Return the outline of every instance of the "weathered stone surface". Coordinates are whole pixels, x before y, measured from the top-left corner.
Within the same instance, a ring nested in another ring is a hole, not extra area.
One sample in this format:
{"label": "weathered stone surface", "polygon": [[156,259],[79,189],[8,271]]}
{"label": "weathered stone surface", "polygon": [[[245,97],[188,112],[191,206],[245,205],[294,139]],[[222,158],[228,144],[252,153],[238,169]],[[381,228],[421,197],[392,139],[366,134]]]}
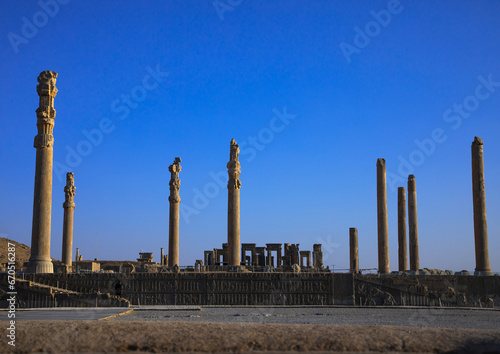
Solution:
{"label": "weathered stone surface", "polygon": [[[282,244],[278,243],[270,243],[266,244],[267,251],[266,264],[268,266],[272,266],[272,258],[273,260],[272,251],[276,251],[277,258],[276,263],[277,267],[281,267],[283,263],[282,262]],[[285,247],[288,247],[289,244],[285,244]],[[291,264],[291,259],[290,261],[290,266]]]}
{"label": "weathered stone surface", "polygon": [[414,175],[409,175],[408,180],[408,212],[409,234],[410,261],[410,269],[415,271],[420,268],[419,263],[419,256],[418,233],[417,204],[416,182]]}
{"label": "weathered stone surface", "polygon": [[313,247],[313,267],[316,269],[322,270],[323,268],[323,253],[321,247],[323,246],[320,244],[314,244]]}
{"label": "weathered stone surface", "polygon": [[406,192],[405,187],[399,187],[398,190],[398,259],[399,271],[403,272],[404,271],[408,270],[407,257],[407,234],[406,230],[407,226],[406,219]]}
{"label": "weathered stone surface", "polygon": [[[241,260],[244,265],[249,266],[257,266],[258,262],[256,250],[256,244],[254,243],[242,243],[241,246]],[[250,256],[246,256],[246,254],[247,250],[248,251],[252,252]]]}
{"label": "weathered stone surface", "polygon": [[[311,267],[311,252],[309,251],[299,251],[300,259],[300,267]],[[306,260],[305,265],[304,262],[304,257]]]}
{"label": "weathered stone surface", "polygon": [[240,172],[240,164],[238,159],[240,150],[239,151],[239,146],[233,138],[230,143],[230,159],[227,166],[229,178],[227,186],[228,192],[228,265],[233,266],[240,266],[240,193],[241,183],[239,179]]}
{"label": "weathered stone surface", "polygon": [[169,183],[170,187],[170,193],[169,200],[170,204],[169,221],[169,243],[168,266],[172,267],[179,264],[179,204],[181,200],[180,195],[179,197],[180,183],[179,174],[181,170],[180,161],[181,163],[181,157],[176,157],[173,164],[169,166],[169,170],[171,173],[171,179]]}
{"label": "weathered stone surface", "polygon": [[471,147],[472,161],[472,173],[473,195],[474,223],[475,252],[476,258],[476,262],[475,275],[490,275],[492,274],[489,262],[488,235],[487,230],[486,204],[485,197],[484,163],[483,150],[483,142],[481,138],[475,137]]}
{"label": "weathered stone surface", "polygon": [[[26,282],[32,281],[50,286],[64,285],[65,289],[91,294],[98,291],[113,293],[115,283],[119,278],[123,285],[123,297],[129,299],[133,304],[150,305],[342,305],[384,305],[439,306],[490,306],[500,302],[500,276],[473,276],[445,275],[435,270],[424,270],[418,275],[409,276],[410,270],[401,275],[369,275],[315,272],[285,273],[201,272],[193,272],[143,273],[131,272],[114,274],[99,273],[79,274],[25,274]],[[7,274],[0,274],[0,284],[7,284]]]}
{"label": "weathered stone surface", "polygon": [[386,274],[390,273],[389,260],[388,222],[387,209],[386,170],[386,166],[385,159],[379,158],[377,161],[377,209],[378,231],[378,253],[379,273]]}
{"label": "weathered stone surface", "polygon": [[358,245],[358,232],[356,228],[350,228],[349,231],[350,256],[350,272],[355,272],[359,271]]}
{"label": "weathered stone surface", "polygon": [[54,108],[54,98],[57,93],[56,83],[57,73],[50,71],[43,71],[39,76],[37,90],[39,97],[39,108],[36,110],[38,134],[34,140],[34,146],[36,149],[36,163],[34,196],[31,255],[27,271],[29,273],[53,273],[53,266],[50,256],[51,208],[52,198],[53,140],[53,129],[55,116],[56,112]]}
{"label": "weathered stone surface", "polygon": [[74,199],[76,187],[74,185],[74,173],[68,172],[66,176],[66,186],[64,187],[65,197],[65,201],[63,204],[64,211],[63,230],[62,262],[62,263],[68,267],[71,267],[72,263],[72,256],[73,234],[73,215],[75,207]]}

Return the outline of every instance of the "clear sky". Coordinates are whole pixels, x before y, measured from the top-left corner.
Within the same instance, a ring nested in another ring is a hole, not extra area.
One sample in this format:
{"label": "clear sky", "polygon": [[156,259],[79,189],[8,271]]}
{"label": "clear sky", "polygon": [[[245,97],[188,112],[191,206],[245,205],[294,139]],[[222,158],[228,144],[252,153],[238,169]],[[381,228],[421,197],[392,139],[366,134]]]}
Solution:
{"label": "clear sky", "polygon": [[193,265],[196,259],[203,259],[203,251],[217,247],[227,240],[227,169],[230,140],[235,137],[241,148],[241,243],[299,243],[302,250],[311,250],[314,243],[323,243],[325,264],[339,269],[349,267],[349,227],[358,227],[360,268],[377,268],[376,159],[387,159],[390,256],[391,270],[397,270],[397,186],[406,186],[409,172],[417,177],[420,267],[458,270],[475,268],[470,146],[476,135],[484,140],[486,193],[491,268],[500,272],[500,65],[500,1],[409,1],[253,0],[111,1],[43,0],[39,1],[2,1],[0,8],[0,52],[4,69],[0,89],[0,164],[0,235],[30,245],[35,163],[33,139],[36,134],[37,77],[43,69],[58,72],[55,127],[51,257],[61,259],[65,172],[75,172],[74,248],[79,247],[85,259],[135,260],[140,250],[152,251],[157,262],[161,246],[168,249],[168,167],[178,155],[182,158],[181,186],[180,265]]}

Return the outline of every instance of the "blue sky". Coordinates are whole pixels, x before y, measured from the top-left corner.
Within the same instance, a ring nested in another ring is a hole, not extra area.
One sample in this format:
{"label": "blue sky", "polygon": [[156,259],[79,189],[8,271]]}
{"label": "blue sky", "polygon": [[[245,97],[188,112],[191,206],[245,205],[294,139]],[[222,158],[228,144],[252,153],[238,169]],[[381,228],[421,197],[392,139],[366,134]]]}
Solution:
{"label": "blue sky", "polygon": [[1,167],[0,234],[30,245],[35,162],[33,138],[36,134],[37,77],[42,70],[58,71],[56,107],[51,254],[55,259],[61,256],[65,171],[75,172],[74,247],[79,247],[85,259],[136,259],[140,250],[153,252],[157,262],[160,247],[168,248],[168,167],[177,155],[182,158],[181,187],[180,264],[191,265],[203,256],[203,250],[219,247],[227,238],[227,169],[230,139],[235,138],[241,147],[241,241],[256,243],[299,243],[302,250],[312,250],[313,243],[323,243],[325,264],[339,269],[348,267],[349,227],[358,227],[360,268],[377,268],[376,158],[387,159],[390,256],[391,271],[397,269],[397,186],[405,186],[409,172],[416,175],[421,267],[459,270],[475,268],[472,202],[470,147],[475,135],[484,141],[490,261],[492,269],[500,272],[500,190],[495,182],[500,179],[500,129],[499,1],[297,1],[204,0],[121,2],[43,0],[1,3],[0,8],[0,49],[4,70],[0,94],[1,105],[0,154]]}

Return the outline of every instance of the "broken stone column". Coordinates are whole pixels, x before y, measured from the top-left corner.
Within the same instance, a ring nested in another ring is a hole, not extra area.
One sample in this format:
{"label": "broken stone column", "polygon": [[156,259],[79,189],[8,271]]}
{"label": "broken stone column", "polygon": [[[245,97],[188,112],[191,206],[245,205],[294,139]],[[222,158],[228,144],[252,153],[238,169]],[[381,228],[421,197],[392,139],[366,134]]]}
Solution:
{"label": "broken stone column", "polygon": [[169,200],[170,204],[169,223],[169,243],[168,266],[170,267],[179,266],[179,204],[181,200],[180,195],[179,197],[180,183],[179,174],[181,170],[180,161],[181,163],[181,157],[176,157],[173,164],[169,166],[169,170],[171,173],[171,179],[169,183],[170,187],[170,193]]}
{"label": "broken stone column", "polygon": [[239,152],[239,146],[233,138],[230,143],[230,160],[227,164],[229,178],[227,186],[228,190],[228,265],[233,266],[240,266],[240,193],[241,183],[239,179],[240,172],[240,164],[238,160]]}
{"label": "broken stone column", "polygon": [[313,247],[313,267],[317,269],[323,269],[323,253],[321,249],[322,245],[320,244],[314,244]]}
{"label": "broken stone column", "polygon": [[358,245],[358,232],[356,228],[351,228],[349,229],[350,256],[350,272],[355,272],[359,271]]}
{"label": "broken stone column", "polygon": [[64,266],[71,267],[72,265],[72,255],[73,233],[73,215],[75,207],[74,198],[76,189],[74,185],[74,173],[68,172],[66,176],[66,186],[64,187],[65,197],[65,201],[63,204],[64,211],[63,228],[62,262]]}
{"label": "broken stone column", "polygon": [[407,226],[406,213],[406,192],[405,187],[399,187],[398,190],[398,251],[399,271],[403,272],[404,271],[408,270],[407,257],[407,234],[406,230]]}
{"label": "broken stone column", "polygon": [[37,115],[37,122],[38,134],[34,140],[34,146],[36,149],[36,162],[34,196],[31,251],[31,255],[27,269],[27,273],[53,273],[53,266],[50,256],[52,185],[53,153],[53,129],[55,116],[56,112],[54,108],[54,99],[57,93],[56,80],[58,74],[52,71],[44,71],[39,74],[38,81],[37,90],[39,97],[39,107],[36,111]]}
{"label": "broken stone column", "polygon": [[415,271],[419,270],[419,258],[418,235],[417,206],[416,184],[414,175],[409,175],[408,180],[408,213],[409,235],[410,264],[410,270]]}
{"label": "broken stone column", "polygon": [[487,218],[486,213],[485,190],[484,169],[483,146],[483,142],[481,138],[475,137],[471,147],[472,159],[472,173],[473,195],[474,229],[476,261],[475,275],[492,275],[492,273],[489,262],[488,237],[487,230]]}
{"label": "broken stone column", "polygon": [[80,259],[79,248],[76,248],[76,254],[75,261],[79,261]]}
{"label": "broken stone column", "polygon": [[389,262],[388,224],[387,207],[386,172],[386,168],[385,159],[379,158],[377,161],[377,209],[378,231],[378,253],[379,273],[385,274],[390,273]]}
{"label": "broken stone column", "polygon": [[[295,264],[299,265],[300,264],[299,253],[299,244],[291,244],[289,247],[290,260],[290,264],[293,266]],[[279,268],[282,265],[278,265]]]}
{"label": "broken stone column", "polygon": [[164,265],[164,248],[161,248],[160,257],[160,265]]}

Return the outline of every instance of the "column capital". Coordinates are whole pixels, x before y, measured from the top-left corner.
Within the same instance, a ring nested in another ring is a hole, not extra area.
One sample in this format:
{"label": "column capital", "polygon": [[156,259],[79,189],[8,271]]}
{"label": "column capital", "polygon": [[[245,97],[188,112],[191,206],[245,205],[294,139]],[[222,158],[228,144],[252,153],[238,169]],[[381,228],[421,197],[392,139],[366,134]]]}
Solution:
{"label": "column capital", "polygon": [[52,134],[56,112],[54,108],[54,98],[58,91],[55,85],[57,76],[58,74],[52,71],[42,71],[37,80],[39,83],[37,86],[37,92],[40,97],[39,106],[36,110],[38,134],[34,140],[34,147],[37,148],[53,147],[53,136]]}
{"label": "column capital", "polygon": [[171,178],[169,183],[170,189],[170,194],[169,201],[175,203],[176,203],[180,202],[180,198],[178,194],[180,189],[180,186],[181,182],[179,178],[179,172],[180,174],[182,168],[180,164],[179,163],[181,162],[181,158],[177,156],[174,160],[174,163],[169,166],[169,170],[171,173]]}
{"label": "column capital", "polygon": [[228,170],[229,179],[227,186],[228,189],[241,189],[241,183],[239,179],[239,175],[241,174],[240,166],[241,167],[240,163],[238,160],[240,151],[239,146],[233,138],[230,143],[230,160],[226,166]]}
{"label": "column capital", "polygon": [[181,199],[179,195],[172,195],[174,196],[169,196],[168,199],[170,203],[180,203],[181,201]]}
{"label": "column capital", "polygon": [[48,96],[55,97],[58,91],[55,85],[56,83],[56,79],[58,75],[56,72],[47,70],[41,72],[37,80],[40,83],[37,86],[37,91],[39,96]]}
{"label": "column capital", "polygon": [[66,176],[66,186],[64,187],[65,197],[65,201],[63,204],[63,208],[70,208],[74,209],[75,207],[74,199],[76,187],[74,185],[74,175],[72,172],[68,172]]}

